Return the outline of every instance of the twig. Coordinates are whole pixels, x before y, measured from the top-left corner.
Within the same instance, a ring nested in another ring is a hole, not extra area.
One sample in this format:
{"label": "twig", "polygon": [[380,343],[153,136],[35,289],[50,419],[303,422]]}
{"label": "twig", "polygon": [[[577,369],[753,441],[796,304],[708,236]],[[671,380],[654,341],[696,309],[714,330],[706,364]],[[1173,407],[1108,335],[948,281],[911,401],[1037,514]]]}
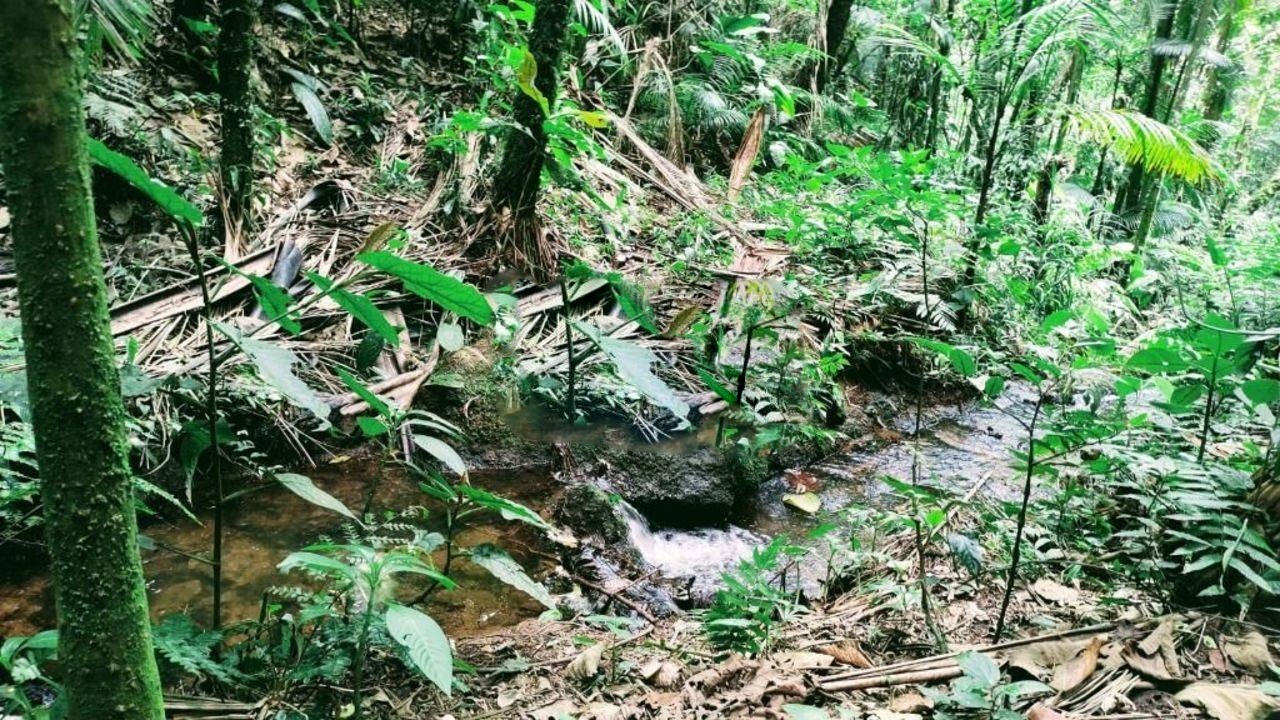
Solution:
{"label": "twig", "polygon": [[575,581],[611,599],[616,601],[634,611],[644,619],[651,624],[656,624],[656,618],[641,606],[622,595],[622,591],[628,589],[630,585],[626,586],[622,590],[611,592],[599,585],[578,576],[574,576]]}

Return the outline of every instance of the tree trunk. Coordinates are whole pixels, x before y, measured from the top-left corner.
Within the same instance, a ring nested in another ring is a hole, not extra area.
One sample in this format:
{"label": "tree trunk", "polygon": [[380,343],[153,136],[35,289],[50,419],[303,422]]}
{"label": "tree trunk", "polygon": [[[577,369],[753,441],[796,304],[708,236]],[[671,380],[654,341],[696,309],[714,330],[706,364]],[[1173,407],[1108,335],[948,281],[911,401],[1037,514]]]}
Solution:
{"label": "tree trunk", "polygon": [[[510,229],[512,260],[539,275],[554,261],[544,243],[535,221],[547,140],[543,125],[546,114],[541,104],[522,91],[515,99],[513,114],[516,126],[508,133],[501,164],[494,181],[492,206],[496,212],[510,211],[512,225]],[[558,85],[558,72],[569,16],[570,0],[538,0],[527,46],[538,68],[534,84],[549,106],[554,106]]]}
{"label": "tree trunk", "polygon": [[251,235],[253,228],[252,205],[254,185],[254,166],[253,104],[251,78],[253,59],[253,45],[252,28],[256,12],[256,0],[222,0],[220,4],[220,30],[218,38],[218,56],[221,129],[221,150],[220,165],[223,200],[223,219],[225,232],[244,237]]}
{"label": "tree trunk", "polygon": [[826,57],[819,61],[815,81],[816,91],[821,93],[831,79],[834,66],[834,62],[850,21],[853,0],[832,0],[827,12],[825,32],[825,45],[824,50]]}
{"label": "tree trunk", "polygon": [[[1240,69],[1234,62],[1225,67],[1211,66],[1208,71],[1208,77],[1206,82],[1204,118],[1208,120],[1220,121],[1230,105],[1232,96],[1240,78]],[[1232,41],[1238,32],[1241,24],[1238,18],[1241,0],[1228,0],[1226,11],[1219,28],[1216,50],[1221,56],[1226,56]]]}
{"label": "tree trunk", "polygon": [[[1155,119],[1158,115],[1164,73],[1168,63],[1168,57],[1161,53],[1155,52],[1156,46],[1171,39],[1175,20],[1178,13],[1179,0],[1173,0],[1161,7],[1162,14],[1157,22],[1155,37],[1152,44],[1146,90],[1140,110],[1146,116]],[[1138,211],[1146,194],[1147,172],[1143,163],[1137,162],[1131,167],[1127,182],[1121,189],[1115,205],[1115,213],[1124,215]]]}
{"label": "tree trunk", "polygon": [[27,375],[58,616],[59,656],[70,720],[163,720],[163,710],[137,542],[125,421],[94,218],[84,124],[82,66],[70,0],[27,0],[0,3],[0,150],[12,216],[14,254]]}
{"label": "tree trunk", "polygon": [[[945,102],[942,97],[943,72],[941,67],[934,67],[929,82],[928,109],[928,118],[925,145],[932,153],[937,151],[937,138],[942,125],[945,121],[946,111]],[[938,53],[944,58],[948,57],[950,53],[950,42],[948,37],[940,33],[937,36]],[[951,19],[953,4],[950,0],[942,0],[944,4],[942,11],[942,19],[940,24],[944,27],[949,27]],[[935,0],[932,11],[937,12],[937,4]]]}
{"label": "tree trunk", "polygon": [[[532,215],[537,203],[546,146],[546,137],[543,127],[545,115],[542,105],[525,93],[519,93],[514,104],[514,119],[517,126],[508,133],[501,165],[496,177],[494,202],[497,207],[511,210],[518,215]],[[534,85],[549,104],[553,104],[557,93],[557,77],[569,12],[570,0],[539,0],[527,47],[538,65]]]}

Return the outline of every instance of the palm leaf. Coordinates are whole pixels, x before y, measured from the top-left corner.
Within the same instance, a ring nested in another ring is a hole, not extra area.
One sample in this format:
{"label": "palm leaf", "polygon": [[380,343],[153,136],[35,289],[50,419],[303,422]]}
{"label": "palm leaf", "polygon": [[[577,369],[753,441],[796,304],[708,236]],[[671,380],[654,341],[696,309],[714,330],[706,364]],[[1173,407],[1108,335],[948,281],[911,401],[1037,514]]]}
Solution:
{"label": "palm leaf", "polygon": [[156,28],[156,17],[150,0],[82,0],[77,5],[78,16],[92,24],[93,28],[98,31],[109,48],[120,56],[136,60],[144,57],[144,42]]}
{"label": "palm leaf", "polygon": [[1131,163],[1144,165],[1148,170],[1173,175],[1194,184],[1208,178],[1217,178],[1224,174],[1205,149],[1183,132],[1142,114],[1124,110],[1096,110],[1080,108],[1069,108],[1066,114],[1074,130],[1099,143],[1109,145]]}
{"label": "palm leaf", "polygon": [[592,32],[603,36],[611,47],[620,55],[625,56],[626,48],[620,35],[608,15],[608,0],[574,0],[573,7],[574,15],[577,21]]}

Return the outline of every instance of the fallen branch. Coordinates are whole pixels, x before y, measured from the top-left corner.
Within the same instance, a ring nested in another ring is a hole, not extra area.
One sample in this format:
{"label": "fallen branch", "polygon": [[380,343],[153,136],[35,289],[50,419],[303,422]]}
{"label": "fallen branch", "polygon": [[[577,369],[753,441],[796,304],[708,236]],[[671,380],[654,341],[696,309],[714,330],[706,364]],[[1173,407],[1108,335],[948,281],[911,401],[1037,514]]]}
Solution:
{"label": "fallen branch", "polygon": [[[582,585],[591,589],[629,608],[652,625],[657,622],[654,616],[641,606],[622,595],[620,591],[610,592],[600,585],[575,575],[575,581]],[[622,589],[628,589],[630,584]]]}
{"label": "fallen branch", "polygon": [[[111,333],[116,336],[124,335],[163,319],[200,309],[203,305],[198,278],[193,278],[124,303],[111,309]],[[277,251],[274,245],[259,250],[231,264],[243,274],[265,275],[271,270]],[[211,300],[216,303],[245,289],[250,285],[250,281],[241,275],[235,274],[216,284]],[[206,276],[210,281],[223,278],[229,272],[224,267],[207,271]]]}

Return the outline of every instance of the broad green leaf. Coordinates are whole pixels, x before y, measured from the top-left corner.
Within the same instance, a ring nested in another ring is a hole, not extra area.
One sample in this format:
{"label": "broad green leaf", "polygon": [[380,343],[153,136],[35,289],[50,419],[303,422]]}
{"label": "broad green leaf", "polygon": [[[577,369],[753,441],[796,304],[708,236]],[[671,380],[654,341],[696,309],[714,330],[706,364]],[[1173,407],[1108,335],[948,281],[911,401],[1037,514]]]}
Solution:
{"label": "broad green leaf", "polygon": [[313,284],[330,297],[344,310],[376,333],[395,349],[401,345],[398,332],[368,297],[336,287],[333,281],[316,273],[309,272],[305,274]]}
{"label": "broad green leaf", "polygon": [[[213,440],[210,436],[207,420],[200,419],[190,421],[183,426],[178,447],[178,457],[186,479],[186,494],[189,500],[192,496],[194,475],[200,456],[213,445]],[[218,445],[227,445],[235,440],[235,432],[225,418],[218,418],[215,428]]]}
{"label": "broad green leaf", "polygon": [[523,47],[511,49],[507,62],[514,68],[516,83],[520,90],[537,103],[545,115],[551,114],[548,100],[542,92],[537,88],[535,83],[538,71],[536,59],[528,49]]}
{"label": "broad green leaf", "polygon": [[293,95],[302,106],[322,142],[327,145],[332,144],[333,140],[333,131],[331,119],[317,92],[321,87],[319,81],[312,76],[289,68],[282,69],[295,80],[289,85]]}
{"label": "broad green leaf", "polygon": [[435,437],[425,435],[413,434],[413,443],[438,460],[456,474],[463,476],[467,475],[467,469],[464,461],[450,445]]}
{"label": "broad green leaf", "polygon": [[556,604],[545,587],[528,576],[523,569],[506,551],[494,545],[486,543],[475,547],[470,550],[468,557],[472,562],[483,568],[499,580],[528,595],[549,609],[554,609]]}
{"label": "broad green leaf", "polygon": [[924,519],[927,526],[931,529],[935,529],[941,526],[946,519],[946,512],[940,508],[931,508],[926,511],[924,515]]}
{"label": "broad green leaf", "polygon": [[660,333],[653,319],[653,314],[644,297],[641,289],[637,285],[622,280],[620,276],[607,278],[624,315],[638,324],[648,332],[655,335]]}
{"label": "broad green leaf", "polygon": [[240,273],[251,281],[257,298],[268,319],[273,320],[284,330],[290,334],[295,335],[299,334],[302,329],[295,312],[290,311],[292,300],[286,291],[281,288],[269,279],[255,274],[248,274]]}
{"label": "broad green leaf", "polygon": [[546,530],[551,530],[552,526],[545,521],[536,513],[523,505],[501,497],[467,484],[460,484],[453,487],[454,491],[461,495],[474,504],[499,513],[503,519],[522,522]]}
{"label": "broad green leaf", "polygon": [[1227,266],[1229,261],[1225,253],[1215,239],[1210,235],[1205,237],[1208,253],[1214,266],[1221,268]]}
{"label": "broad green leaf", "polygon": [[968,352],[944,342],[925,338],[910,338],[909,341],[920,347],[937,353],[946,357],[956,372],[965,377],[969,377],[976,373],[976,363],[973,357]]}
{"label": "broad green leaf", "polygon": [[389,404],[370,390],[357,378],[349,372],[342,368],[338,368],[337,372],[343,384],[368,405],[382,418],[392,418],[394,414]]}
{"label": "broad green leaf", "polygon": [[579,119],[591,127],[598,129],[603,129],[609,126],[608,114],[600,111],[584,111],[580,110],[576,112]]}
{"label": "broad green leaf", "polygon": [[119,176],[130,185],[145,195],[165,212],[175,219],[188,223],[193,227],[203,226],[203,217],[199,209],[172,189],[155,181],[131,159],[126,156],[111,150],[98,140],[89,137],[88,142],[88,152],[92,162]]}
{"label": "broad green leaf", "polygon": [[279,572],[286,573],[296,569],[319,575],[324,575],[348,582],[355,582],[357,578],[357,572],[353,567],[337,559],[311,551],[300,551],[289,554],[278,566]]}
{"label": "broad green leaf", "polygon": [[1241,387],[1242,393],[1255,405],[1268,405],[1280,400],[1280,381],[1268,378],[1260,378],[1245,382]]}
{"label": "broad green leaf", "polygon": [[386,610],[385,621],[387,630],[392,639],[407,649],[410,658],[415,667],[443,693],[450,696],[452,689],[453,665],[451,649],[447,638],[443,631],[433,619],[418,610],[396,604],[390,604]]}
{"label": "broad green leaf", "polygon": [[310,387],[293,373],[292,366],[300,361],[292,351],[274,344],[245,336],[235,329],[219,323],[217,329],[245,352],[255,366],[261,379],[276,389],[288,402],[313,414],[325,428],[329,427],[328,419],[331,409]]}
{"label": "broad green leaf", "polygon": [[278,473],[275,477],[283,486],[306,501],[323,508],[333,511],[350,519],[359,522],[357,516],[339,500],[315,485],[310,478],[299,474],[291,473]]}
{"label": "broad green leaf", "polygon": [[1048,315],[1041,324],[1040,330],[1044,333],[1048,333],[1070,321],[1074,316],[1073,310],[1060,310]]}
{"label": "broad green leaf", "polygon": [[722,400],[730,404],[736,404],[736,395],[730,390],[717,380],[711,372],[700,366],[695,368],[697,373],[707,387],[711,390]]}
{"label": "broad green leaf", "polygon": [[999,682],[1001,675],[997,665],[991,658],[981,653],[973,651],[966,651],[959,654],[956,659],[965,676],[974,680],[988,688],[994,687]]}
{"label": "broad green leaf", "polygon": [[947,537],[948,546],[958,563],[975,576],[982,572],[984,552],[982,546],[970,536],[958,533],[950,533]]}
{"label": "broad green leaf", "polygon": [[356,259],[375,268],[401,279],[406,289],[452,312],[485,326],[491,326],[494,321],[494,314],[486,298],[475,288],[425,265],[406,260],[389,252],[378,251],[361,253]]}
{"label": "broad green leaf", "polygon": [[359,428],[366,437],[378,437],[387,433],[390,429],[388,425],[378,418],[369,416],[360,416],[356,418],[356,423]]}
{"label": "broad green leaf", "polygon": [[1167,347],[1159,346],[1151,346],[1138,351],[1127,361],[1127,367],[1137,370],[1155,374],[1175,373],[1186,369],[1187,363],[1177,352]]}
{"label": "broad green leaf", "polygon": [[440,324],[437,329],[437,341],[443,350],[449,352],[455,352],[461,349],[465,343],[465,338],[462,330],[458,323],[446,322]]}
{"label": "broad green leaf", "polygon": [[653,404],[667,409],[679,419],[687,419],[689,408],[666,383],[652,373],[651,366],[659,359],[652,351],[639,345],[611,337],[602,333],[595,327],[574,321],[574,327],[585,335],[612,361],[621,379],[639,392]]}

